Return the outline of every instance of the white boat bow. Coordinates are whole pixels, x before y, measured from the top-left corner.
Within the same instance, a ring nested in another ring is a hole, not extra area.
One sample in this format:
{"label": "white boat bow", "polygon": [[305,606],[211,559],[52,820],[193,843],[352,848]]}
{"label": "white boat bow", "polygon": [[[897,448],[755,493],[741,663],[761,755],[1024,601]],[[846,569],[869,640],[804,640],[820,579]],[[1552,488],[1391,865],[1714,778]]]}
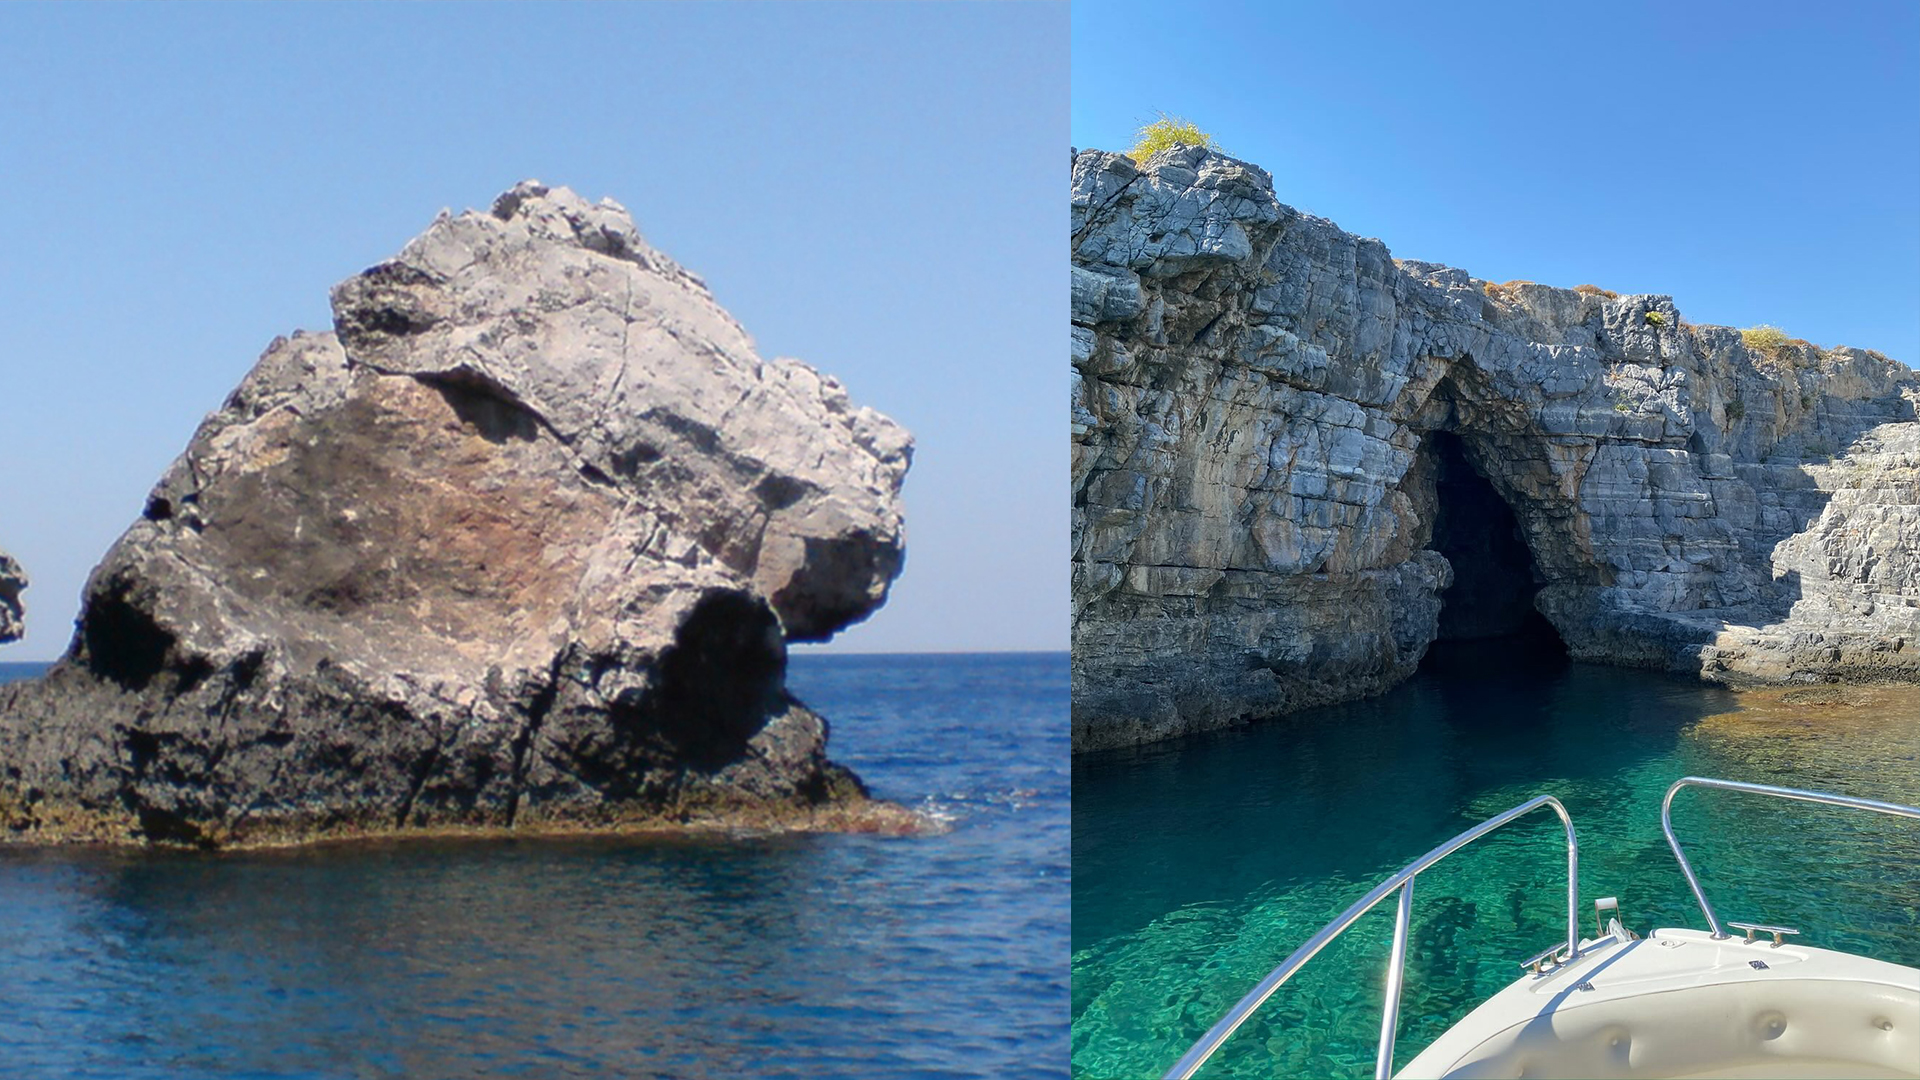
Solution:
{"label": "white boat bow", "polygon": [[[1578,844],[1571,820],[1556,799],[1542,795],[1462,833],[1383,882],[1302,946],[1239,1002],[1166,1073],[1167,1080],[1187,1078],[1304,963],[1387,895],[1399,891],[1398,913],[1386,983],[1386,1006],[1376,1064],[1376,1079],[1531,1077],[1604,1078],[1920,1078],[1920,968],[1785,940],[1799,932],[1786,927],[1741,923],[1720,924],[1671,827],[1673,796],[1688,785],[1743,792],[1920,819],[1920,808],[1795,789],[1687,776],[1669,788],[1662,809],[1664,831],[1710,929],[1659,929],[1642,939],[1620,923],[1612,897],[1596,902],[1596,921],[1605,918],[1604,937],[1578,937]],[[1543,805],[1553,808],[1567,829],[1569,938],[1521,964],[1528,972],[1470,1012],[1395,1073],[1392,1065],[1415,876],[1462,846]]]}

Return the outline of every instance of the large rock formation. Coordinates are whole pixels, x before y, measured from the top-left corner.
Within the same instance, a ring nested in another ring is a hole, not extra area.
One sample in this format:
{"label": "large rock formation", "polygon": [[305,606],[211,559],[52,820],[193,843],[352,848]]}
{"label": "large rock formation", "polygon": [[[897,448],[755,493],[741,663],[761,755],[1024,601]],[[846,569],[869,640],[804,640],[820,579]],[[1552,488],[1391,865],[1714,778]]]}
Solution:
{"label": "large rock formation", "polygon": [[27,576],[17,561],[4,552],[0,552],[0,644],[17,640],[24,635],[24,612],[20,594],[29,584]]}
{"label": "large rock formation", "polygon": [[907,812],[868,801],[857,779],[825,758],[826,723],[784,690],[785,640],[820,640],[877,609],[903,562],[898,492],[910,460],[910,437],[886,417],[852,404],[840,383],[792,360],[765,361],[698,279],[646,245],[620,206],[524,182],[483,213],[443,216],[395,257],[334,289],[335,332],[278,339],[157,484],[138,519],[92,574],[70,651],[41,681],[0,688],[0,820],[16,838],[246,843],[419,828],[571,828],[701,821],[800,827],[898,827]]}
{"label": "large rock formation", "polygon": [[1740,331],[1686,324],[1670,298],[1519,283],[1495,286],[1439,264],[1393,260],[1386,247],[1279,204],[1264,171],[1206,150],[1177,147],[1144,163],[1093,150],[1075,155],[1072,180],[1074,743],[1078,749],[1133,743],[1377,692],[1410,674],[1437,635],[1508,631],[1543,613],[1576,658],[1693,672],[1725,681],[1915,678],[1920,669],[1920,390],[1912,370],[1877,353],[1787,341],[1746,344]]}

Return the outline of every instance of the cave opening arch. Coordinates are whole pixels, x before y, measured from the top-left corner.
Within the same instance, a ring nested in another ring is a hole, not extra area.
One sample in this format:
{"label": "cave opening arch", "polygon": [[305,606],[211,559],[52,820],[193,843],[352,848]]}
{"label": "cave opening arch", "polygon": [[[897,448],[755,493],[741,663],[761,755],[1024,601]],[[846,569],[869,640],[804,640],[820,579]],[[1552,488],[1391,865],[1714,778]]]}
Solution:
{"label": "cave opening arch", "polygon": [[1489,656],[1507,656],[1519,663],[1564,661],[1569,651],[1560,633],[1535,602],[1542,590],[1552,585],[1585,581],[1592,567],[1573,497],[1580,476],[1564,471],[1568,458],[1511,408],[1503,408],[1486,375],[1467,358],[1461,358],[1435,388],[1423,412],[1422,432],[1411,474],[1411,494],[1420,513],[1422,546],[1447,558],[1454,579],[1444,591],[1429,659],[1438,663],[1467,652],[1484,662]]}
{"label": "cave opening arch", "polygon": [[1535,597],[1548,580],[1532,550],[1513,507],[1469,457],[1464,440],[1452,431],[1438,430],[1427,436],[1433,471],[1434,507],[1429,547],[1447,558],[1453,569],[1453,581],[1442,594],[1436,642],[1522,638],[1565,653],[1558,632],[1535,607]]}

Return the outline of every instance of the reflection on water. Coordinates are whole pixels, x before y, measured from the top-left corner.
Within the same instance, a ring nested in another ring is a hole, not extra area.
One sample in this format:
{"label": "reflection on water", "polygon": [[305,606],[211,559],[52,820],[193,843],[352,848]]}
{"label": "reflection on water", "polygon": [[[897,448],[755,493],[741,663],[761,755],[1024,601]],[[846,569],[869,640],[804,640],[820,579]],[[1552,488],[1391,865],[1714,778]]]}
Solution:
{"label": "reflection on water", "polygon": [[869,1077],[1057,1076],[1063,1072],[1066,920],[1066,658],[1050,657],[800,657],[798,692],[835,719],[835,746],[887,796],[932,804],[956,821],[948,835],[918,838],[816,836],[741,840],[414,841],[221,855],[0,850],[0,1075],[62,1077],[864,1076]]}
{"label": "reflection on water", "polygon": [[[1579,828],[1583,921],[1590,924],[1593,897],[1619,895],[1628,926],[1705,925],[1659,830],[1659,802],[1671,781],[1690,774],[1824,789],[1911,804],[1920,803],[1920,687],[1737,693],[1691,680],[1554,660],[1490,644],[1443,648],[1416,679],[1379,698],[1149,747],[1084,756],[1074,763],[1073,1059],[1077,1076],[1157,1076],[1272,967],[1374,884],[1452,834],[1540,793],[1559,796]],[[1695,788],[1675,798],[1674,821],[1720,917],[1800,926],[1808,942],[1920,965],[1920,838],[1909,821]],[[1448,1025],[1518,973],[1515,962],[1565,935],[1565,840],[1555,817],[1543,811],[1464,849],[1418,879],[1397,1062],[1404,1064]],[[1368,1075],[1372,1066],[1393,904],[1384,903],[1308,965],[1233,1037],[1202,1075]]]}

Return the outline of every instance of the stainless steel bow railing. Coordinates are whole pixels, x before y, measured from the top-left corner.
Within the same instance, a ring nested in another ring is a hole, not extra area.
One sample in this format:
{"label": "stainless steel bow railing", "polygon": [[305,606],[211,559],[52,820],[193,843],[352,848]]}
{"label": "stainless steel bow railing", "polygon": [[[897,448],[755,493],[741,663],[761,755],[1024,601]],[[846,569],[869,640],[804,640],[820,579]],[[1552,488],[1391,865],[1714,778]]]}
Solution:
{"label": "stainless steel bow railing", "polygon": [[1804,790],[1698,777],[1685,777],[1675,782],[1667,791],[1662,806],[1662,827],[1685,878],[1705,916],[1714,939],[1724,939],[1729,937],[1710,905],[1672,827],[1670,810],[1675,794],[1684,787],[1695,786],[1767,795],[1785,799],[1833,805],[1911,818],[1920,819],[1920,809],[1902,805]]}
{"label": "stainless steel bow railing", "polygon": [[1302,945],[1226,1014],[1165,1074],[1165,1080],[1187,1080],[1233,1032],[1303,965],[1391,892],[1400,891],[1397,916],[1385,988],[1385,1006],[1375,1068],[1376,1080],[1388,1080],[1391,1074],[1415,876],[1460,848],[1515,819],[1544,806],[1551,807],[1566,828],[1568,881],[1568,961],[1579,956],[1577,836],[1570,818],[1562,804],[1552,796],[1539,796],[1492,818],[1448,840],[1380,884]]}

